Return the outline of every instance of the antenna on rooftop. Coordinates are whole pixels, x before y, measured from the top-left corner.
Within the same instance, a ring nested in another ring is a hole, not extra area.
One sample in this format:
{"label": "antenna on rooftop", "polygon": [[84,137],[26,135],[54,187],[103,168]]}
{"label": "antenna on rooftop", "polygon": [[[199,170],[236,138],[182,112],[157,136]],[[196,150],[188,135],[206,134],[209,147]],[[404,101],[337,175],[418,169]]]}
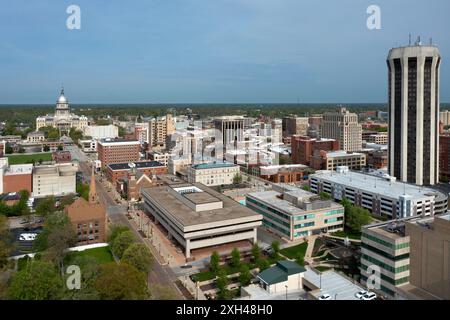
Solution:
{"label": "antenna on rooftop", "polygon": [[411,46],[412,37],[410,33],[409,36],[409,46]]}
{"label": "antenna on rooftop", "polygon": [[433,39],[434,38],[430,37],[430,46],[434,45],[433,44]]}

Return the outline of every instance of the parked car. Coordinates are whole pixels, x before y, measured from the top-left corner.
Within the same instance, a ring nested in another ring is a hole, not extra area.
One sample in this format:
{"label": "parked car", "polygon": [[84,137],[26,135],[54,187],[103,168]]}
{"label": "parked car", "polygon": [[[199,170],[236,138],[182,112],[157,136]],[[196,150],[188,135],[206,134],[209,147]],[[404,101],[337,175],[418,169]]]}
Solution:
{"label": "parked car", "polygon": [[319,299],[320,300],[332,300],[331,296],[328,294],[324,294],[320,296]]}
{"label": "parked car", "polygon": [[37,235],[37,233],[23,233],[19,235],[19,240],[22,241],[34,241]]}
{"label": "parked car", "polygon": [[366,294],[362,296],[362,300],[374,300],[378,297],[377,296],[376,294],[372,292],[370,292],[366,293]]}
{"label": "parked car", "polygon": [[355,294],[355,296],[356,298],[361,299],[364,295],[368,293],[367,291],[363,290],[360,291]]}

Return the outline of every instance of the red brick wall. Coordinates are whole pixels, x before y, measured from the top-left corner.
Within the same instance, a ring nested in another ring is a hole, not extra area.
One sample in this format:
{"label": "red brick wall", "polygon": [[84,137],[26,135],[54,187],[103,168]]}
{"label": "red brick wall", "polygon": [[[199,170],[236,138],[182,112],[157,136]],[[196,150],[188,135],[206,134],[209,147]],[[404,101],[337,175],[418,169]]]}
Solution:
{"label": "red brick wall", "polygon": [[32,174],[30,173],[28,174],[22,174],[6,175],[3,177],[4,189],[4,193],[17,192],[21,191],[22,190],[26,190],[30,192],[31,195],[32,189]]}

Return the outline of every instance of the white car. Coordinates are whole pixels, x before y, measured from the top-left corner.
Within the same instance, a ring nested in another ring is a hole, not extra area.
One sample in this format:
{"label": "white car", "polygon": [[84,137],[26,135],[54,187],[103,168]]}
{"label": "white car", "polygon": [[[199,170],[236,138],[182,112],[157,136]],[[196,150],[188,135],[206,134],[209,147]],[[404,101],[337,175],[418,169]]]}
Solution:
{"label": "white car", "polygon": [[37,233],[22,233],[21,235],[20,233],[19,240],[22,241],[34,241],[37,235]]}
{"label": "white car", "polygon": [[367,291],[363,290],[360,291],[355,294],[356,299],[357,298],[358,299],[362,299],[362,297],[368,293]]}
{"label": "white car", "polygon": [[363,295],[361,299],[364,300],[374,300],[378,297],[377,296],[376,294],[372,292],[370,292],[366,293],[365,295]]}
{"label": "white car", "polygon": [[320,296],[319,299],[320,300],[331,300],[331,296],[328,294],[324,294]]}

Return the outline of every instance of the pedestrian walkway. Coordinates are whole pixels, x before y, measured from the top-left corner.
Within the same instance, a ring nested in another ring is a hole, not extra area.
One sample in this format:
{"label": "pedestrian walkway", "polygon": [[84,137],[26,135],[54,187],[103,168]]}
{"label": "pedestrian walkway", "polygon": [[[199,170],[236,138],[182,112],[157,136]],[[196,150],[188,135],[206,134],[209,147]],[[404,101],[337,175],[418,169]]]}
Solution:
{"label": "pedestrian walkway", "polygon": [[315,243],[316,238],[317,240],[317,235],[313,235],[308,237],[308,246],[306,251],[305,254],[304,260],[309,263],[313,262],[312,261],[312,256]]}

